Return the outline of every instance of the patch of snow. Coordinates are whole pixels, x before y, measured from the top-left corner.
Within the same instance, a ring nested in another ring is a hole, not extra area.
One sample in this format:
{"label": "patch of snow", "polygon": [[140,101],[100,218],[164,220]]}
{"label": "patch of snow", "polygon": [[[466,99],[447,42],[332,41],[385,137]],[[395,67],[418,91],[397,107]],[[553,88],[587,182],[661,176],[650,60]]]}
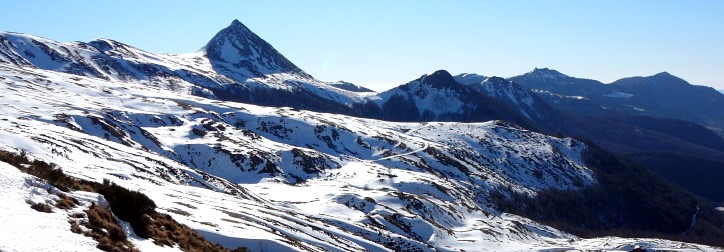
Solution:
{"label": "patch of snow", "polygon": [[29,175],[22,173],[16,168],[4,162],[0,162],[0,203],[0,238],[0,250],[7,251],[98,251],[95,247],[98,243],[91,238],[78,234],[72,233],[68,221],[68,212],[55,208],[53,213],[39,212],[30,208],[30,203],[48,203],[52,205],[59,197],[47,192],[51,186]]}
{"label": "patch of snow", "polygon": [[626,93],[615,91],[614,92],[610,94],[606,94],[604,95],[605,97],[618,98],[630,98],[634,96],[634,95]]}

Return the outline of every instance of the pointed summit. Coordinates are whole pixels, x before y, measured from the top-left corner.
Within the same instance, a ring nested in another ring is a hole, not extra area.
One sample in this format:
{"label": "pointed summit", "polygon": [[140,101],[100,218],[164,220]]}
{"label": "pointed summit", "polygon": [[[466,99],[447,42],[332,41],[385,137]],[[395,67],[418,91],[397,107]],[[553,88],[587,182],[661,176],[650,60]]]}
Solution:
{"label": "pointed summit", "polygon": [[230,72],[239,74],[243,77],[260,77],[268,74],[285,73],[294,74],[309,78],[311,77],[287,59],[272,46],[254,33],[239,21],[235,19],[230,25],[217,33],[207,44],[202,50],[210,60],[215,69],[219,69],[223,72]]}
{"label": "pointed summit", "polygon": [[444,70],[437,70],[435,72],[421,76],[419,80],[422,83],[427,84],[433,87],[438,88],[452,87],[460,84],[456,80],[448,71]]}

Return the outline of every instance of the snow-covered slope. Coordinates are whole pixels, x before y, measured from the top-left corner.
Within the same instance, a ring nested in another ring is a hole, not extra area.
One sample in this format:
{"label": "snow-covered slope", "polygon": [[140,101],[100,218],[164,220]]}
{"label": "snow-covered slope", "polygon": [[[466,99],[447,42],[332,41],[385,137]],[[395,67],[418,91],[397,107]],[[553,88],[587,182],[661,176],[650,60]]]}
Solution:
{"label": "snow-covered slope", "polygon": [[[166,89],[208,97],[222,97],[232,100],[252,101],[254,95],[264,94],[271,96],[278,92],[284,94],[303,93],[317,99],[324,99],[342,106],[349,106],[353,103],[363,101],[362,97],[353,92],[335,88],[315,79],[297,67],[267,43],[235,19],[230,26],[220,31],[199,52],[187,54],[155,54],[109,39],[99,39],[87,43],[81,42],[62,43],[31,35],[7,32],[0,32],[0,62],[26,67],[31,67],[111,80],[137,81]],[[279,105],[285,105],[283,101],[278,101]]]}
{"label": "snow-covered slope", "polygon": [[416,105],[419,114],[430,113],[435,115],[459,113],[470,109],[471,104],[466,104],[466,96],[470,95],[470,91],[465,89],[455,81],[449,73],[443,70],[439,70],[425,75],[402,86],[383,92],[379,94],[381,101],[386,101],[390,100],[392,96],[398,96],[410,99],[412,103]]}
{"label": "snow-covered slope", "polygon": [[[0,149],[28,153],[31,157],[55,163],[70,175],[94,181],[109,179],[125,187],[143,192],[156,201],[160,211],[167,212],[211,240],[232,248],[244,246],[253,250],[358,251],[509,250],[605,246],[592,240],[584,240],[518,216],[502,213],[490,207],[490,190],[534,194],[543,188],[574,189],[596,182],[595,177],[581,160],[582,143],[538,134],[498,121],[471,124],[459,123],[396,123],[283,108],[266,107],[201,98],[138,82],[88,77],[2,63],[0,73]],[[16,203],[25,191],[3,190],[4,196]],[[22,243],[2,243],[0,250],[24,250]],[[59,224],[48,228],[61,237],[70,231]],[[607,246],[627,245],[631,241],[614,238]],[[1,173],[16,176],[3,165]],[[44,233],[26,233],[39,240]],[[3,224],[11,221],[3,216]]]}
{"label": "snow-covered slope", "polygon": [[447,121],[470,122],[480,122],[492,120],[502,120],[526,127],[532,126],[530,120],[520,113],[507,106],[495,98],[486,95],[469,86],[460,83],[445,70],[439,70],[426,75],[395,88],[382,92],[375,96],[367,97],[381,108],[382,112],[381,119],[399,121]]}
{"label": "snow-covered slope", "polygon": [[455,79],[462,79],[465,84],[487,96],[496,99],[517,113],[521,114],[530,121],[535,128],[544,132],[561,132],[561,128],[575,128],[572,124],[572,119],[562,113],[551,106],[542,98],[536,93],[525,89],[515,82],[498,77],[487,77],[482,79],[480,75],[468,74],[457,75]]}
{"label": "snow-covered slope", "polygon": [[342,81],[339,81],[335,82],[330,82],[326,84],[345,90],[350,91],[361,93],[372,93],[376,92],[372,90],[362,86],[357,85],[353,83]]}
{"label": "snow-covered slope", "polygon": [[481,75],[473,73],[464,73],[453,76],[455,77],[453,78],[458,82],[465,85],[477,84],[482,82],[486,80],[488,77]]}

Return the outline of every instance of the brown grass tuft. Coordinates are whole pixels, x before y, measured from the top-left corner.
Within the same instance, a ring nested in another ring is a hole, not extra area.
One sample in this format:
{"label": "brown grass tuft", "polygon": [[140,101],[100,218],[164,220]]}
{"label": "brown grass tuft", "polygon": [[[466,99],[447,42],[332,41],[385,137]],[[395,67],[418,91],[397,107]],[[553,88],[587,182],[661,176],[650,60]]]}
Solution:
{"label": "brown grass tuft", "polygon": [[78,200],[65,194],[61,193],[60,195],[59,193],[60,200],[56,202],[55,206],[58,208],[67,210],[75,207],[79,204]]}
{"label": "brown grass tuft", "polygon": [[32,203],[30,207],[35,210],[39,212],[52,213],[53,211],[53,207],[50,205],[43,203]]}
{"label": "brown grass tuft", "polygon": [[73,220],[69,220],[69,222],[71,225],[71,230],[73,233],[82,234],[83,232],[82,228],[80,226],[77,221]]}
{"label": "brown grass tuft", "polygon": [[[127,239],[126,233],[114,218],[110,210],[101,207],[97,204],[93,203],[89,209],[84,211],[88,217],[88,223],[83,223],[90,231],[84,233],[84,235],[88,236],[99,242],[97,248],[106,251],[138,251]],[[71,231],[76,230],[80,230],[80,227],[74,227],[72,222],[71,225]]]}
{"label": "brown grass tuft", "polygon": [[[167,214],[156,213],[149,217],[149,225],[148,223],[149,232],[153,238],[155,244],[163,246],[177,244],[184,251],[231,251],[218,244],[211,243],[196,232],[188,227],[177,222]],[[239,248],[234,251],[248,251],[244,248]]]}

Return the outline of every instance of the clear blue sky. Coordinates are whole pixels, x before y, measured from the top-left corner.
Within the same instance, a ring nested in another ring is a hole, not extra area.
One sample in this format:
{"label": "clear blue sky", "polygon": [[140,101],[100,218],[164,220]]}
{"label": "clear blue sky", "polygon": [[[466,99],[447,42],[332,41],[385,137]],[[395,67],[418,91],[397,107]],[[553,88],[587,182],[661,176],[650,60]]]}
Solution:
{"label": "clear blue sky", "polygon": [[508,77],[528,72],[535,67],[549,67],[573,76],[610,82],[623,77],[652,75],[665,70],[691,82],[724,89],[724,0],[688,1],[533,1],[210,1],[47,1],[7,1],[0,7],[0,30],[28,33],[62,41],[87,41],[97,38],[110,38],[156,53],[182,53],[197,51],[219,30],[229,25],[233,19],[238,19],[305,71],[324,81],[345,80],[383,91],[434,70],[445,69],[454,74],[465,72]]}

